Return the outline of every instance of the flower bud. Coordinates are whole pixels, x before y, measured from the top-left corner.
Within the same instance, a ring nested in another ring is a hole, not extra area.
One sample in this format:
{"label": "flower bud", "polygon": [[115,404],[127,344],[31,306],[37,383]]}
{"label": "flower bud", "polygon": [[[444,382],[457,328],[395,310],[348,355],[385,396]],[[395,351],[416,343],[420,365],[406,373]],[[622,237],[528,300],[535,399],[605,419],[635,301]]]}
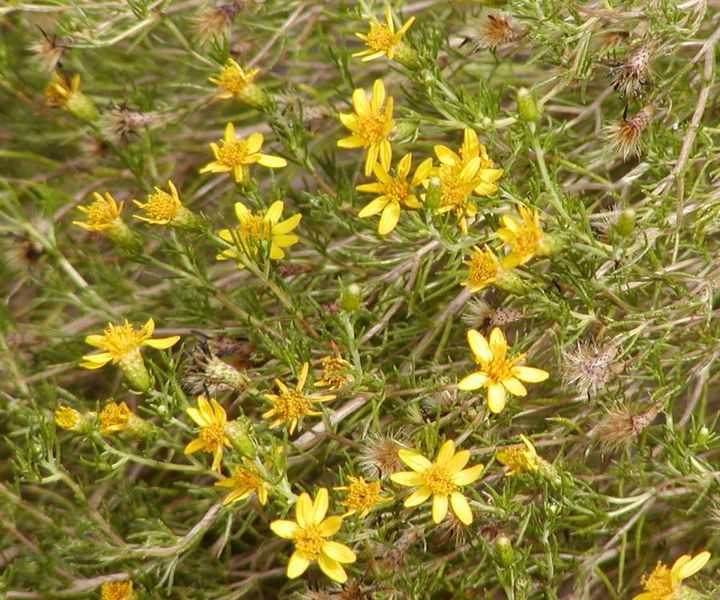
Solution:
{"label": "flower bud", "polygon": [[421,68],[421,63],[418,55],[416,51],[404,42],[401,41],[395,46],[393,60],[405,67],[411,70],[415,70]]}
{"label": "flower bud", "polygon": [[544,248],[544,255],[549,256],[553,256],[559,253],[564,248],[565,244],[564,240],[560,237],[552,234],[544,233],[542,240],[542,244]]}
{"label": "flower bud", "polygon": [[360,308],[362,297],[362,291],[359,285],[352,283],[343,289],[340,301],[340,305],[343,310],[347,312],[354,312]]}
{"label": "flower bud", "polygon": [[225,430],[232,446],[235,450],[248,457],[253,458],[256,456],[256,452],[254,438],[254,430],[251,421],[245,417],[238,417],[237,419],[227,423]]}
{"label": "flower bud", "polygon": [[146,439],[152,436],[155,427],[149,422],[133,413],[129,416],[122,434],[128,437],[136,439]]}
{"label": "flower bud", "polygon": [[528,89],[523,87],[518,90],[516,99],[517,103],[518,111],[522,119],[527,122],[538,122],[540,119],[541,111],[536,101],[533,93]]}
{"label": "flower bud", "polygon": [[152,386],[152,379],[145,365],[139,350],[137,349],[123,356],[118,363],[130,387],[138,391],[145,392],[149,391]]}
{"label": "flower bud", "polygon": [[99,117],[99,114],[93,102],[81,92],[75,90],[67,99],[65,106],[66,110],[79,119],[89,123],[97,121]]}
{"label": "flower bud", "polygon": [[611,226],[612,231],[622,238],[627,238],[632,235],[635,227],[635,222],[636,214],[634,209],[629,208],[624,210],[623,210]]}
{"label": "flower bud", "polygon": [[510,567],[514,562],[514,551],[511,540],[505,535],[501,534],[496,539],[494,543],[494,551],[497,562],[503,567]]}
{"label": "flower bud", "polygon": [[525,284],[519,276],[513,270],[500,270],[497,275],[494,285],[501,290],[519,295],[523,294],[526,290]]}
{"label": "flower bud", "polygon": [[425,206],[432,210],[436,209],[440,205],[441,199],[441,180],[437,177],[432,177],[429,182],[425,197]]}

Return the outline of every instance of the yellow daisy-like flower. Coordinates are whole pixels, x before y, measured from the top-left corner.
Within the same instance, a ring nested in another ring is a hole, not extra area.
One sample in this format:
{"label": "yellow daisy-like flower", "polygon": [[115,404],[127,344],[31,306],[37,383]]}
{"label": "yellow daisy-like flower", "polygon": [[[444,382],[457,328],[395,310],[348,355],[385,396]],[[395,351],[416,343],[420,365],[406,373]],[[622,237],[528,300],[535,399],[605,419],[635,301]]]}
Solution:
{"label": "yellow daisy-like flower", "polygon": [[225,128],[224,137],[220,142],[220,146],[214,143],[209,144],[216,159],[200,169],[200,173],[210,172],[215,173],[231,172],[236,182],[241,183],[245,177],[245,171],[248,165],[256,163],[271,168],[281,168],[287,166],[287,161],[280,157],[260,153],[264,139],[263,135],[257,132],[252,134],[246,139],[236,138],[234,124],[228,123]]}
{"label": "yellow daisy-like flower", "polygon": [[343,125],[353,134],[338,141],[337,146],[343,148],[366,148],[364,171],[365,176],[370,176],[376,163],[380,164],[386,172],[390,167],[392,152],[388,138],[394,126],[392,115],[393,111],[393,97],[386,97],[383,81],[379,79],[374,82],[371,101],[367,98],[364,89],[355,89],[351,98],[355,113],[342,113],[338,116]]}
{"label": "yellow daisy-like flower", "polygon": [[488,406],[491,412],[500,413],[506,405],[506,392],[516,396],[525,396],[527,392],[521,381],[532,382],[541,382],[549,378],[549,373],[543,370],[518,364],[524,360],[524,355],[519,355],[513,358],[507,358],[508,347],[506,339],[502,331],[496,327],[492,331],[488,340],[476,330],[470,329],[467,333],[467,340],[480,370],[465,377],[458,384],[459,389],[469,391],[484,387],[488,387]]}
{"label": "yellow daisy-like flower", "polygon": [[659,562],[651,574],[643,578],[643,584],[645,591],[635,596],[632,600],[670,600],[676,597],[676,593],[683,588],[683,581],[700,571],[704,567],[711,557],[710,552],[704,551],[694,556],[684,555],[678,558],[670,568]]}
{"label": "yellow daisy-like flower", "polygon": [[273,419],[269,426],[271,430],[287,422],[290,423],[289,433],[292,434],[297,426],[299,419],[307,415],[313,416],[320,415],[320,412],[312,410],[312,404],[318,402],[326,402],[334,399],[335,395],[316,395],[306,396],[302,393],[309,371],[309,363],[304,363],[301,368],[295,389],[289,389],[280,379],[275,379],[275,383],[279,390],[280,394],[264,394],[264,397],[272,403],[273,407],[261,416],[265,419]]}
{"label": "yellow daisy-like flower", "polygon": [[102,409],[98,415],[98,419],[100,422],[100,433],[106,435],[124,430],[132,414],[129,408],[125,402],[118,403],[111,401]]}
{"label": "yellow daisy-like flower", "polygon": [[243,103],[255,108],[260,109],[269,106],[270,100],[267,96],[254,81],[259,71],[256,67],[246,70],[242,69],[238,63],[232,59],[228,59],[227,63],[220,73],[216,78],[209,78],[209,81],[219,87],[223,91],[216,97],[219,99],[227,99],[234,98]]}
{"label": "yellow daisy-like flower", "polygon": [[280,221],[284,207],[283,201],[276,201],[268,209],[264,215],[252,213],[245,205],[240,202],[235,203],[234,208],[236,217],[239,225],[233,230],[224,229],[218,232],[219,237],[225,241],[234,245],[236,249],[226,249],[215,257],[219,260],[237,259],[239,253],[249,258],[255,258],[262,247],[268,248],[270,260],[279,260],[285,257],[284,248],[288,248],[298,242],[298,236],[291,233],[300,222],[302,215],[296,214],[283,221]]}
{"label": "yellow daisy-like flower", "polygon": [[147,195],[147,199],[144,204],[136,200],[132,201],[145,212],[145,216],[133,215],[138,219],[152,224],[163,225],[170,225],[182,228],[192,228],[197,224],[198,220],[196,215],[191,211],[182,205],[175,185],[169,179],[168,184],[171,193],[169,193],[155,186],[155,193]]}
{"label": "yellow daisy-like flower", "polygon": [[76,410],[67,406],[59,406],[54,413],[54,419],[57,426],[63,429],[68,430],[76,429],[80,422],[80,413]]}
{"label": "yellow daisy-like flower", "polygon": [[138,331],[126,320],[123,325],[108,324],[102,335],[90,335],[85,338],[86,343],[103,351],[102,352],[83,356],[84,362],[80,363],[81,367],[88,369],[98,369],[110,362],[118,364],[131,384],[143,391],[149,389],[151,383],[149,374],[144,364],[140,351],[142,346],[147,346],[158,349],[168,349],[180,340],[180,336],[172,336],[164,338],[152,339],[152,335],[155,327],[152,317]]}
{"label": "yellow daisy-like flower", "polygon": [[382,24],[373,18],[369,23],[370,31],[366,34],[355,33],[355,35],[360,39],[365,42],[367,48],[352,55],[354,57],[362,57],[363,62],[370,61],[385,56],[391,60],[395,57],[395,53],[399,50],[402,52],[404,44],[402,38],[406,32],[415,21],[415,17],[411,17],[399,30],[395,31],[395,26],[390,9],[386,7],[385,14],[386,24]]}
{"label": "yellow daisy-like flower", "polygon": [[79,89],[81,80],[79,74],[75,74],[70,78],[61,77],[56,71],[51,74],[52,80],[44,89],[44,94],[47,105],[51,107],[64,107],[67,103],[72,94],[76,93]]}
{"label": "yellow daisy-like flower", "polygon": [[133,582],[129,579],[128,581],[104,582],[101,587],[101,600],[132,600],[135,596],[133,590]]}
{"label": "yellow daisy-like flower", "polygon": [[496,453],[497,460],[503,465],[510,468],[505,476],[519,475],[525,473],[533,473],[538,471],[540,467],[538,454],[531,441],[525,436],[521,434],[520,437],[523,445],[514,445],[503,448]]}
{"label": "yellow daisy-like flower", "polygon": [[342,517],[346,517],[357,513],[360,518],[364,518],[378,505],[392,500],[392,497],[385,497],[381,496],[381,485],[379,481],[366,482],[363,477],[359,477],[347,476],[348,485],[334,488],[336,490],[345,490],[345,499],[339,502],[349,510]]}
{"label": "yellow daisy-like flower", "polygon": [[486,149],[478,140],[477,135],[473,129],[465,129],[463,143],[458,153],[443,145],[435,145],[434,150],[440,163],[436,174],[440,181],[440,203],[437,209],[437,213],[453,212],[458,219],[462,231],[467,234],[467,225],[466,218],[474,218],[477,213],[477,208],[471,195],[487,196],[495,192],[497,188],[496,181],[503,175],[503,170],[494,168],[494,163],[488,156]]}
{"label": "yellow daisy-like flower", "polygon": [[486,244],[482,250],[474,245],[469,260],[463,262],[468,266],[468,274],[467,279],[461,282],[461,286],[469,286],[472,293],[478,292],[486,286],[496,281],[500,270],[500,264],[498,259],[492,250]]}
{"label": "yellow daisy-like flower", "polygon": [[456,453],[453,440],[448,440],[441,447],[434,462],[432,462],[418,452],[404,449],[397,452],[401,461],[413,470],[391,474],[390,479],[397,484],[417,488],[404,502],[404,507],[414,507],[424,502],[432,496],[432,518],[437,525],[445,518],[449,505],[457,518],[467,526],[472,522],[473,516],[467,498],[457,489],[475,482],[480,476],[484,466],[480,464],[464,469],[470,458],[470,451],[464,450]]}
{"label": "yellow daisy-like flower", "polygon": [[120,215],[121,211],[123,210],[124,202],[117,203],[110,193],[105,193],[104,196],[96,192],[93,195],[94,201],[88,206],[78,206],[77,208],[86,215],[86,221],[73,221],[72,223],[86,230],[96,232],[105,232],[124,225]]}
{"label": "yellow daisy-like flower", "polygon": [[329,504],[328,491],[320,487],[314,500],[306,493],[301,494],[295,506],[296,521],[284,520],[277,520],[270,523],[270,527],[275,534],[282,538],[292,540],[295,547],[287,566],[287,576],[292,579],[298,577],[304,573],[311,563],[316,561],[321,570],[330,578],[340,583],[347,581],[347,575],[342,565],[355,562],[356,556],[352,550],[343,544],[327,540],[339,531],[342,524],[342,517],[338,516],[325,517]]}
{"label": "yellow daisy-like flower", "polygon": [[315,387],[326,387],[331,390],[337,389],[343,386],[347,383],[349,378],[348,373],[351,367],[349,363],[340,357],[332,356],[320,358],[322,369],[322,377],[314,383]]}
{"label": "yellow daisy-like flower", "polygon": [[411,180],[407,180],[412,164],[412,154],[406,154],[397,164],[395,177],[391,177],[386,169],[380,163],[374,166],[373,171],[378,181],[374,183],[364,184],[355,187],[359,191],[380,194],[362,209],[358,215],[361,219],[382,213],[378,227],[378,232],[381,236],[391,232],[397,224],[402,207],[413,209],[418,209],[421,205],[414,190],[428,178],[432,169],[432,159],[428,158],[418,166]]}
{"label": "yellow daisy-like flower", "polygon": [[183,451],[186,455],[201,451],[213,454],[212,470],[220,472],[220,466],[225,446],[232,448],[231,443],[226,431],[227,417],[224,408],[213,398],[208,399],[202,395],[197,398],[197,408],[193,407],[186,408],[186,412],[200,428],[199,436],[190,442]]}
{"label": "yellow daisy-like flower", "polygon": [[507,268],[523,265],[536,256],[546,256],[550,254],[550,248],[540,225],[538,212],[518,205],[521,222],[510,215],[502,215],[501,220],[503,227],[496,231],[497,236],[510,247],[510,253],[502,259],[502,265]]}
{"label": "yellow daisy-like flower", "polygon": [[262,505],[266,504],[268,497],[268,484],[260,475],[259,470],[253,465],[249,463],[242,466],[233,467],[232,473],[231,477],[223,479],[213,484],[218,487],[233,488],[226,496],[223,500],[223,506],[240,500],[245,499],[255,493],[259,501]]}

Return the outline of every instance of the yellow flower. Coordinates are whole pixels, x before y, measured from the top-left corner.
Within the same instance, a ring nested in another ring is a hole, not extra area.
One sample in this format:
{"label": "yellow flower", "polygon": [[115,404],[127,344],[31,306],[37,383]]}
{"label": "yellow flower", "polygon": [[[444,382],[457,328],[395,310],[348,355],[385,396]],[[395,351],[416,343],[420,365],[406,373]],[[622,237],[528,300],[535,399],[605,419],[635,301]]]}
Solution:
{"label": "yellow flower", "polygon": [[214,485],[218,487],[233,488],[223,500],[223,506],[241,500],[246,499],[254,493],[257,494],[258,499],[262,505],[266,504],[268,496],[268,485],[261,477],[258,469],[254,465],[248,464],[244,464],[246,465],[233,467],[232,476],[218,481]]}
{"label": "yellow flower", "polygon": [[679,590],[683,589],[683,581],[700,571],[704,567],[711,557],[710,552],[704,551],[694,556],[686,555],[679,557],[669,570],[664,564],[659,562],[651,574],[643,578],[644,592],[634,596],[633,600],[671,600]]}
{"label": "yellow flower", "polygon": [[363,477],[359,477],[347,476],[348,485],[337,487],[333,489],[346,491],[345,499],[339,502],[349,510],[343,517],[357,513],[360,518],[366,517],[372,509],[376,506],[392,499],[391,497],[385,497],[381,496],[381,485],[379,481],[366,482]]}
{"label": "yellow flower", "polygon": [[125,402],[117,403],[111,401],[102,409],[98,415],[98,419],[100,422],[100,433],[104,435],[121,431],[124,429],[132,413]]}
{"label": "yellow flower", "polygon": [[110,193],[105,193],[104,196],[96,192],[93,194],[94,200],[89,206],[78,206],[78,209],[86,215],[86,221],[72,221],[73,224],[89,231],[98,232],[105,232],[124,225],[120,215],[124,205],[124,202],[117,203]]}
{"label": "yellow flower", "polygon": [[343,544],[326,539],[338,533],[342,523],[342,517],[338,516],[325,517],[329,503],[327,490],[320,487],[314,500],[306,493],[300,494],[295,507],[296,521],[284,520],[277,520],[270,523],[270,527],[275,534],[282,538],[292,540],[295,547],[287,566],[287,576],[292,579],[301,576],[311,563],[317,561],[319,567],[328,577],[342,584],[347,580],[347,575],[342,565],[355,562],[356,556],[352,550]]}
{"label": "yellow flower", "polygon": [[63,429],[68,430],[76,429],[80,421],[80,414],[73,408],[66,406],[59,406],[54,413],[54,419],[57,426]]}
{"label": "yellow flower", "polygon": [[533,473],[538,471],[540,467],[539,460],[536,450],[528,438],[521,434],[520,437],[524,445],[514,445],[503,448],[496,453],[497,460],[503,465],[510,468],[505,476],[519,475],[525,473]]}
{"label": "yellow flower", "polygon": [[477,134],[471,129],[465,129],[463,143],[458,154],[443,145],[436,145],[434,149],[440,164],[436,174],[440,181],[440,202],[437,212],[443,213],[452,211],[457,218],[463,233],[467,233],[467,225],[466,218],[474,218],[477,213],[477,208],[471,195],[487,196],[495,192],[497,188],[495,182],[503,175],[503,170],[493,168],[494,163],[489,158],[485,147],[478,142]]}
{"label": "yellow flower", "polygon": [[419,165],[410,181],[407,180],[412,164],[412,154],[406,154],[399,162],[396,168],[396,177],[391,177],[386,169],[378,163],[374,166],[373,171],[378,181],[374,183],[360,185],[355,188],[359,191],[380,194],[362,209],[358,216],[364,218],[378,214],[382,212],[378,227],[378,234],[385,235],[389,233],[395,228],[399,218],[401,207],[412,209],[418,209],[420,205],[418,198],[414,192],[416,187],[429,177],[432,166],[432,159],[429,158]]}
{"label": "yellow flower", "polygon": [[54,71],[51,76],[53,80],[44,88],[44,94],[47,105],[51,107],[64,107],[67,103],[71,95],[77,92],[80,86],[80,75],[76,74],[69,78],[64,78]]}
{"label": "yellow flower", "polygon": [[306,381],[309,369],[308,363],[304,363],[301,368],[295,389],[290,389],[278,379],[274,380],[281,394],[264,394],[264,397],[272,403],[273,407],[261,416],[265,419],[274,419],[269,426],[271,430],[286,422],[290,423],[289,433],[293,434],[299,419],[306,415],[314,416],[322,414],[311,409],[312,404],[316,402],[325,402],[335,399],[334,395],[316,395],[306,396],[301,393]]}
{"label": "yellow flower", "polygon": [[496,233],[499,238],[509,246],[510,252],[502,261],[502,265],[507,268],[523,265],[536,256],[546,256],[550,254],[550,248],[546,238],[540,226],[538,212],[518,205],[518,209],[522,222],[509,215],[504,215],[500,218],[503,225]]}
{"label": "yellow flower", "polygon": [[200,169],[200,173],[212,172],[217,173],[232,172],[235,181],[241,183],[245,177],[244,171],[248,165],[256,163],[271,168],[281,168],[287,166],[287,161],[280,157],[260,153],[264,139],[261,133],[253,133],[246,139],[236,138],[234,124],[228,123],[225,129],[224,137],[220,142],[220,146],[214,143],[209,144],[216,159]]}
{"label": "yellow flower", "polygon": [[133,581],[117,581],[115,582],[107,582],[102,584],[101,589],[101,600],[130,600],[135,597],[133,590]]}
{"label": "yellow flower", "polygon": [[155,192],[147,196],[146,203],[142,203],[136,200],[132,201],[144,211],[146,216],[133,215],[138,219],[152,224],[165,225],[170,225],[182,228],[192,228],[197,224],[198,220],[196,215],[182,205],[176,188],[172,181],[168,180],[170,194],[155,186]]}
{"label": "yellow flower", "polygon": [[259,71],[256,67],[244,71],[237,62],[232,59],[228,59],[227,63],[220,73],[217,78],[209,78],[210,82],[216,85],[223,90],[216,98],[227,99],[234,98],[252,107],[260,109],[266,107],[270,104],[270,100],[254,81]]}
{"label": "yellow flower", "polygon": [[231,447],[231,443],[226,431],[227,418],[225,410],[217,402],[214,398],[208,399],[201,395],[197,399],[197,408],[193,407],[186,408],[187,413],[200,428],[199,436],[190,442],[183,451],[186,455],[201,451],[213,454],[212,470],[220,472],[220,465],[223,454],[224,446]]}
{"label": "yellow flower", "polygon": [[495,282],[498,276],[500,267],[498,259],[489,247],[486,244],[483,249],[473,246],[471,255],[468,261],[463,261],[468,267],[468,276],[467,280],[461,282],[461,286],[469,286],[472,293],[479,291],[488,285]]}
{"label": "yellow flower", "polygon": [[366,157],[364,165],[364,174],[369,177],[372,173],[374,167],[377,162],[387,171],[390,167],[392,150],[388,137],[395,125],[392,117],[393,109],[393,97],[388,97],[385,104],[386,97],[384,83],[379,79],[374,82],[371,100],[369,102],[363,89],[355,89],[351,98],[355,113],[341,113],[339,117],[343,125],[353,134],[336,142],[339,148],[357,148],[362,147],[366,149]]}
{"label": "yellow flower", "polygon": [[476,330],[470,329],[467,333],[467,340],[480,370],[465,377],[458,384],[459,389],[468,391],[488,387],[488,406],[491,412],[500,413],[506,405],[506,392],[516,396],[525,396],[527,392],[521,381],[532,382],[540,382],[545,380],[550,376],[546,371],[536,368],[519,365],[525,358],[522,354],[512,358],[507,357],[508,348],[506,339],[502,331],[496,327],[492,331],[488,340]]}
{"label": "yellow flower", "polygon": [[390,479],[397,484],[417,488],[404,502],[404,507],[414,507],[424,502],[432,496],[432,519],[438,525],[446,516],[449,504],[457,518],[467,526],[472,522],[473,516],[466,497],[457,489],[476,481],[482,473],[483,464],[464,469],[470,457],[469,451],[465,450],[456,453],[453,440],[448,440],[441,447],[434,462],[432,462],[418,452],[404,449],[397,451],[401,461],[413,470],[391,474]]}
{"label": "yellow flower", "polygon": [[234,208],[239,225],[232,230],[225,229],[218,232],[218,236],[223,240],[234,245],[236,249],[227,249],[216,256],[217,260],[237,259],[239,253],[248,258],[255,258],[261,248],[268,248],[270,260],[279,260],[285,257],[284,248],[288,248],[298,242],[298,236],[291,233],[300,222],[302,215],[296,214],[283,221],[280,221],[284,207],[283,201],[276,201],[268,209],[264,215],[252,213],[242,202],[235,203]]}
{"label": "yellow flower", "polygon": [[349,378],[347,372],[351,367],[349,363],[340,357],[332,357],[328,356],[320,359],[323,369],[322,378],[314,383],[315,387],[327,387],[332,390],[338,389],[347,383]]}
{"label": "yellow flower", "polygon": [[158,349],[167,349],[179,341],[180,336],[172,336],[165,338],[151,339],[155,325],[152,317],[137,331],[126,319],[123,325],[108,324],[102,335],[90,335],[85,338],[86,343],[102,350],[102,352],[83,356],[84,362],[80,363],[81,367],[89,369],[98,369],[111,362],[120,366],[129,382],[138,389],[144,391],[150,388],[151,381],[140,352],[141,347],[146,346]]}
{"label": "yellow flower", "polygon": [[373,18],[369,23],[370,31],[366,34],[355,33],[355,35],[366,43],[367,48],[352,55],[354,57],[362,57],[363,62],[373,60],[385,56],[391,60],[395,57],[396,50],[404,50],[404,44],[401,40],[405,33],[414,22],[415,17],[411,17],[399,30],[395,31],[395,27],[390,9],[386,7],[385,16],[386,24],[381,24]]}

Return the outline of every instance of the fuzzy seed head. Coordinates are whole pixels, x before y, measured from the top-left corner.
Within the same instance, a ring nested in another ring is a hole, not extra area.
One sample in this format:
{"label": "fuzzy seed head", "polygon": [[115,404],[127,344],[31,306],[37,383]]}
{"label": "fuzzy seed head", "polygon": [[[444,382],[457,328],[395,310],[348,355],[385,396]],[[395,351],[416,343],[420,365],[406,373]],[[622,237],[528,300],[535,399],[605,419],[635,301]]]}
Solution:
{"label": "fuzzy seed head", "polygon": [[376,435],[370,435],[363,443],[363,448],[360,453],[361,457],[359,463],[360,468],[367,476],[385,478],[391,474],[401,469],[403,465],[398,456],[398,451],[401,447],[397,441],[390,436]]}
{"label": "fuzzy seed head", "polygon": [[638,156],[641,154],[640,141],[640,136],[649,123],[654,113],[654,108],[651,106],[646,106],[632,117],[630,120],[623,119],[612,123],[606,128],[606,139],[614,150],[622,154],[624,159],[633,154]]}
{"label": "fuzzy seed head", "polygon": [[591,343],[580,343],[573,349],[563,354],[563,372],[566,385],[570,388],[576,388],[581,395],[595,394],[603,389],[618,372],[620,367],[615,361],[618,351],[617,346],[609,346],[605,348],[600,348]]}
{"label": "fuzzy seed head", "polygon": [[234,0],[236,1],[222,3],[205,9],[200,12],[195,19],[194,27],[195,35],[200,43],[204,44],[219,36],[227,34],[230,26],[237,15],[241,11],[247,6],[247,0]]}
{"label": "fuzzy seed head", "polygon": [[145,128],[150,129],[158,127],[164,124],[168,120],[168,116],[157,111],[143,112],[134,111],[124,107],[110,109],[103,113],[98,124],[105,139],[112,141],[123,147],[129,144],[133,136],[137,135]]}
{"label": "fuzzy seed head", "polygon": [[623,98],[631,95],[637,97],[641,95],[643,87],[650,82],[651,74],[651,70],[650,63],[659,45],[659,41],[655,39],[650,39],[645,41],[629,53],[627,57],[615,70],[615,76],[613,82],[614,89],[618,90]]}
{"label": "fuzzy seed head", "polygon": [[513,18],[510,14],[500,11],[487,11],[481,17],[477,23],[476,28],[476,32],[471,38],[475,45],[475,50],[486,49],[491,49],[515,41],[520,37],[520,33]]}
{"label": "fuzzy seed head", "polygon": [[660,404],[651,405],[639,413],[625,404],[609,410],[596,425],[593,432],[593,436],[599,443],[604,450],[610,452],[619,450],[632,444],[638,436],[656,417],[660,409]]}

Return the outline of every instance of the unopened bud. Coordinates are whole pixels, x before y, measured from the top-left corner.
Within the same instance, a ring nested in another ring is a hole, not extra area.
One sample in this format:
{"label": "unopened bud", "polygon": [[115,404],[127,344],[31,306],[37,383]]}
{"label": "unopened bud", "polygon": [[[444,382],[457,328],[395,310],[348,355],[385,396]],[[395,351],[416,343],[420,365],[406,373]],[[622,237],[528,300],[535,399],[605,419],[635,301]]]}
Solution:
{"label": "unopened bud", "polygon": [[634,209],[629,208],[622,211],[615,221],[612,225],[612,231],[621,237],[626,238],[632,235],[635,225],[636,213]]}
{"label": "unopened bud", "polygon": [[123,431],[123,435],[130,438],[139,439],[146,439],[152,436],[154,429],[153,425],[138,415],[132,414],[128,418],[127,422]]}
{"label": "unopened bud", "polygon": [[231,444],[234,449],[244,455],[251,458],[255,458],[256,452],[254,438],[254,430],[251,421],[245,417],[239,417],[235,420],[231,421],[226,424],[226,433]]}
{"label": "unopened bud", "polygon": [[437,177],[432,177],[429,182],[425,197],[425,204],[429,209],[433,210],[439,207],[441,200],[441,180]]}
{"label": "unopened bud", "polygon": [[510,567],[514,562],[514,551],[511,540],[505,535],[501,534],[496,539],[494,543],[494,551],[497,562],[503,567]]}
{"label": "unopened bud", "polygon": [[522,119],[527,122],[536,122],[540,120],[541,112],[534,96],[533,92],[523,87],[518,90],[516,99],[517,103],[518,111]]}
{"label": "unopened bud", "polygon": [[518,295],[522,295],[526,290],[525,284],[519,276],[513,270],[502,270],[498,272],[494,285],[501,290]]}
{"label": "unopened bud", "polygon": [[543,234],[542,243],[545,252],[543,253],[547,256],[553,256],[557,254],[564,248],[565,244],[564,240],[560,237],[552,234],[545,233]]}
{"label": "unopened bud", "polygon": [[343,310],[347,312],[354,312],[360,307],[362,298],[362,291],[359,285],[352,283],[343,289],[340,302],[340,305]]}
{"label": "unopened bud", "polygon": [[696,436],[696,440],[698,444],[705,445],[709,440],[711,436],[709,429],[705,426],[702,426],[698,431]]}
{"label": "unopened bud", "polygon": [[99,114],[93,102],[80,91],[73,91],[68,97],[65,104],[66,111],[67,110],[77,118],[90,123],[97,121],[99,117]]}
{"label": "unopened bud", "polygon": [[421,64],[417,52],[408,45],[401,41],[395,46],[393,60],[409,69],[414,70],[420,68]]}

